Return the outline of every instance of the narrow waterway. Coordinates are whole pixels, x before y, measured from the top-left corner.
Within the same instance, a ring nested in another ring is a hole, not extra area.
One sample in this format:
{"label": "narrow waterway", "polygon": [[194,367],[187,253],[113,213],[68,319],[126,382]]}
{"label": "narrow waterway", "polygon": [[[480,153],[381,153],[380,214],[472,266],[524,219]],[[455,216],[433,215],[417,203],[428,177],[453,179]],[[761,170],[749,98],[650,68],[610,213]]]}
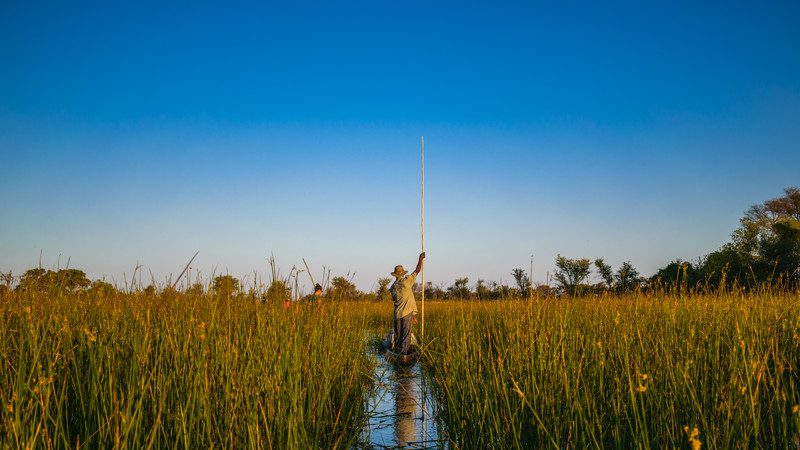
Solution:
{"label": "narrow waterway", "polygon": [[378,359],[374,374],[375,380],[367,402],[368,422],[361,435],[360,447],[380,449],[389,448],[407,448],[411,449],[434,448],[446,448],[446,442],[440,438],[440,425],[436,419],[435,398],[423,375],[424,369],[419,362],[408,368],[397,367],[386,362],[382,353],[371,349],[372,356]]}

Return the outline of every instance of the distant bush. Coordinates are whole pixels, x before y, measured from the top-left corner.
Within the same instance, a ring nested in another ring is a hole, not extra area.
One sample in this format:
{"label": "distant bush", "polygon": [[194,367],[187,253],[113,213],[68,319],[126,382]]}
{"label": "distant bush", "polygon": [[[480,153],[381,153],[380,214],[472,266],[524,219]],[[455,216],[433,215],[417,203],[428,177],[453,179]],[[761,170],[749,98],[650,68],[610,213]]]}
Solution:
{"label": "distant bush", "polygon": [[117,293],[117,289],[109,283],[101,280],[96,280],[91,283],[89,290],[95,295],[102,297],[109,297],[114,295]]}
{"label": "distant bush", "polygon": [[40,268],[27,270],[20,279],[19,289],[24,291],[37,292],[50,292],[55,291],[74,292],[86,289],[91,283],[83,271],[75,269],[62,269],[57,271],[47,270]]}
{"label": "distant bush", "polygon": [[282,303],[287,300],[291,299],[291,291],[286,282],[282,280],[274,280],[270,285],[264,297],[265,301],[276,303]]}
{"label": "distant bush", "polygon": [[387,301],[387,300],[391,301],[392,299],[391,295],[388,289],[388,287],[392,281],[391,279],[386,277],[382,277],[377,280],[378,288],[375,293],[375,299],[379,301]]}
{"label": "distant bush", "polygon": [[240,284],[238,279],[230,275],[224,275],[215,277],[212,284],[212,289],[215,294],[222,297],[231,297],[239,292]]}
{"label": "distant bush", "polygon": [[329,297],[336,300],[357,300],[361,298],[361,293],[352,282],[344,277],[338,276],[331,279],[331,287],[328,293]]}
{"label": "distant bush", "polygon": [[198,296],[203,294],[205,290],[204,291],[204,287],[202,283],[196,282],[186,289],[186,294],[189,295]]}

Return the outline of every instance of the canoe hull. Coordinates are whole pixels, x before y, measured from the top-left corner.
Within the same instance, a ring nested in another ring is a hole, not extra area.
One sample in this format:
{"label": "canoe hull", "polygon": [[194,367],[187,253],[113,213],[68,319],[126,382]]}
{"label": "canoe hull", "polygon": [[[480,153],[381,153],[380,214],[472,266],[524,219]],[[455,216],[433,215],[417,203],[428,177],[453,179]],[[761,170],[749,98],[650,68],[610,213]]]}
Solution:
{"label": "canoe hull", "polygon": [[419,354],[415,349],[412,353],[403,355],[395,353],[390,350],[385,350],[385,360],[390,363],[401,366],[410,366],[417,362]]}

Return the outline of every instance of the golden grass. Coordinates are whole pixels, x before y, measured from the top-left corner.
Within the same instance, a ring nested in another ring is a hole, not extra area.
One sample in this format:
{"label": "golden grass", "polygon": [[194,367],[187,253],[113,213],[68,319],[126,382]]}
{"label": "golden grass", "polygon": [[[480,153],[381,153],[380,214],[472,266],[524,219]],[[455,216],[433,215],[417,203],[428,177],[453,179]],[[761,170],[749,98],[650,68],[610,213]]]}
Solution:
{"label": "golden grass", "polygon": [[350,316],[334,305],[299,307],[292,310],[249,300],[185,295],[173,291],[156,295],[118,294],[107,297],[85,294],[11,294],[0,298],[0,353],[2,360],[0,367],[0,446],[27,447],[156,447],[205,448],[210,446],[276,448],[345,447],[356,439],[363,419],[364,384],[369,381],[370,363],[363,352],[363,316]]}
{"label": "golden grass", "polygon": [[[158,294],[12,293],[0,297],[0,403],[0,447],[172,447],[345,448],[358,443],[372,363],[364,350],[391,326],[391,303],[347,302],[301,305],[290,309],[242,298],[231,299],[166,291]],[[426,332],[422,363],[437,395],[442,432],[455,448],[630,447],[781,448],[800,444],[800,296],[783,293],[727,294],[681,298],[663,294],[608,298],[520,300],[512,301],[426,302]]]}
{"label": "golden grass", "polygon": [[577,448],[684,447],[701,443],[708,448],[763,447],[777,448],[800,444],[800,299],[797,294],[726,294],[683,298],[638,295],[622,298],[450,303],[427,304],[425,363],[440,399],[440,413],[452,441],[461,448],[521,448],[544,447]]}

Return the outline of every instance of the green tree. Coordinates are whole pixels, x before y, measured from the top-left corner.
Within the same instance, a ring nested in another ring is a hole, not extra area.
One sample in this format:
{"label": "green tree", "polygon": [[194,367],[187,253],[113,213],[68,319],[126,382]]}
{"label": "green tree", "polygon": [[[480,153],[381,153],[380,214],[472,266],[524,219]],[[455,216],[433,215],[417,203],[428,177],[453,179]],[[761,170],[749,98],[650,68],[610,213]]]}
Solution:
{"label": "green tree", "polygon": [[331,289],[329,290],[329,294],[332,298],[342,300],[340,299],[349,300],[356,300],[360,298],[360,293],[352,282],[346,278],[338,275],[331,280]]}
{"label": "green tree", "polygon": [[785,188],[783,196],[771,199],[748,209],[740,222],[740,227],[732,233],[732,241],[706,256],[699,269],[708,284],[715,285],[723,283],[727,285],[736,284],[754,285],[761,282],[772,281],[774,276],[798,284],[800,273],[800,189],[795,187]]}
{"label": "green tree", "polygon": [[448,290],[451,298],[462,300],[464,299],[468,299],[470,294],[470,290],[468,285],[469,281],[467,277],[457,278],[452,286]]}
{"label": "green tree", "polygon": [[212,289],[216,295],[223,297],[231,297],[239,292],[240,284],[238,279],[230,275],[222,275],[214,278],[212,285]]}
{"label": "green tree", "polygon": [[280,304],[287,300],[291,300],[291,290],[285,281],[275,278],[270,284],[265,295],[263,297],[265,301]]}
{"label": "green tree", "polygon": [[600,276],[605,283],[606,288],[610,289],[613,287],[614,281],[613,271],[610,265],[606,264],[603,258],[599,258],[594,261],[594,264]]}
{"label": "green tree", "polygon": [[483,279],[478,279],[476,283],[475,292],[479,300],[486,300],[491,298],[491,291]]}
{"label": "green tree", "polygon": [[684,290],[696,288],[701,280],[701,276],[695,267],[690,263],[679,259],[672,262],[665,267],[657,271],[657,273],[650,278],[650,283],[654,285],[664,285],[669,288],[678,288]]}
{"label": "green tree", "polygon": [[710,253],[702,259],[699,270],[702,281],[711,286],[742,284],[752,285],[760,279],[764,273],[764,259],[757,255],[755,256],[739,248],[733,243],[727,243],[718,250]]}
{"label": "green tree", "polygon": [[800,271],[800,220],[790,217],[785,217],[776,221],[772,226],[774,234],[761,242],[761,253],[765,260],[768,261],[776,273],[783,277],[796,282]]}
{"label": "green tree", "polygon": [[532,291],[531,287],[531,281],[528,274],[523,269],[519,268],[514,268],[511,273],[515,281],[518,290],[521,296],[525,297],[529,297]]}
{"label": "green tree", "polygon": [[112,285],[105,281],[100,280],[96,280],[91,283],[90,288],[90,292],[94,295],[102,297],[109,297],[113,296],[117,293],[117,289]]}
{"label": "green tree", "polygon": [[392,280],[386,277],[382,277],[377,279],[378,288],[376,292],[376,300],[381,301],[391,300],[391,295],[388,288]]}
{"label": "green tree", "polygon": [[588,287],[584,284],[590,273],[590,267],[591,263],[589,259],[571,259],[563,257],[559,254],[556,259],[556,270],[554,274],[554,278],[560,286],[563,292],[575,296],[580,294]]}
{"label": "green tree", "polygon": [[629,292],[641,287],[642,279],[639,273],[631,263],[630,261],[625,261],[615,274],[616,288],[620,291],[625,292]]}
{"label": "green tree", "polygon": [[426,285],[425,289],[425,293],[426,299],[444,299],[447,297],[447,293],[441,286],[435,285],[432,282],[428,281],[424,284]]}
{"label": "green tree", "polygon": [[512,288],[504,284],[493,281],[490,286],[491,297],[497,299],[507,299],[513,297],[515,289]]}
{"label": "green tree", "polygon": [[59,287],[72,291],[83,290],[90,286],[91,282],[83,271],[76,269],[62,269],[56,272],[56,277],[58,281]]}
{"label": "green tree", "polygon": [[47,279],[45,276],[48,271],[42,268],[36,268],[34,269],[30,269],[24,272],[20,279],[19,289],[25,291],[44,291],[47,287]]}
{"label": "green tree", "polygon": [[63,269],[56,271],[47,270],[40,268],[27,270],[21,277],[20,286],[22,290],[47,292],[62,291],[74,292],[86,289],[91,283],[83,271],[76,269]]}

